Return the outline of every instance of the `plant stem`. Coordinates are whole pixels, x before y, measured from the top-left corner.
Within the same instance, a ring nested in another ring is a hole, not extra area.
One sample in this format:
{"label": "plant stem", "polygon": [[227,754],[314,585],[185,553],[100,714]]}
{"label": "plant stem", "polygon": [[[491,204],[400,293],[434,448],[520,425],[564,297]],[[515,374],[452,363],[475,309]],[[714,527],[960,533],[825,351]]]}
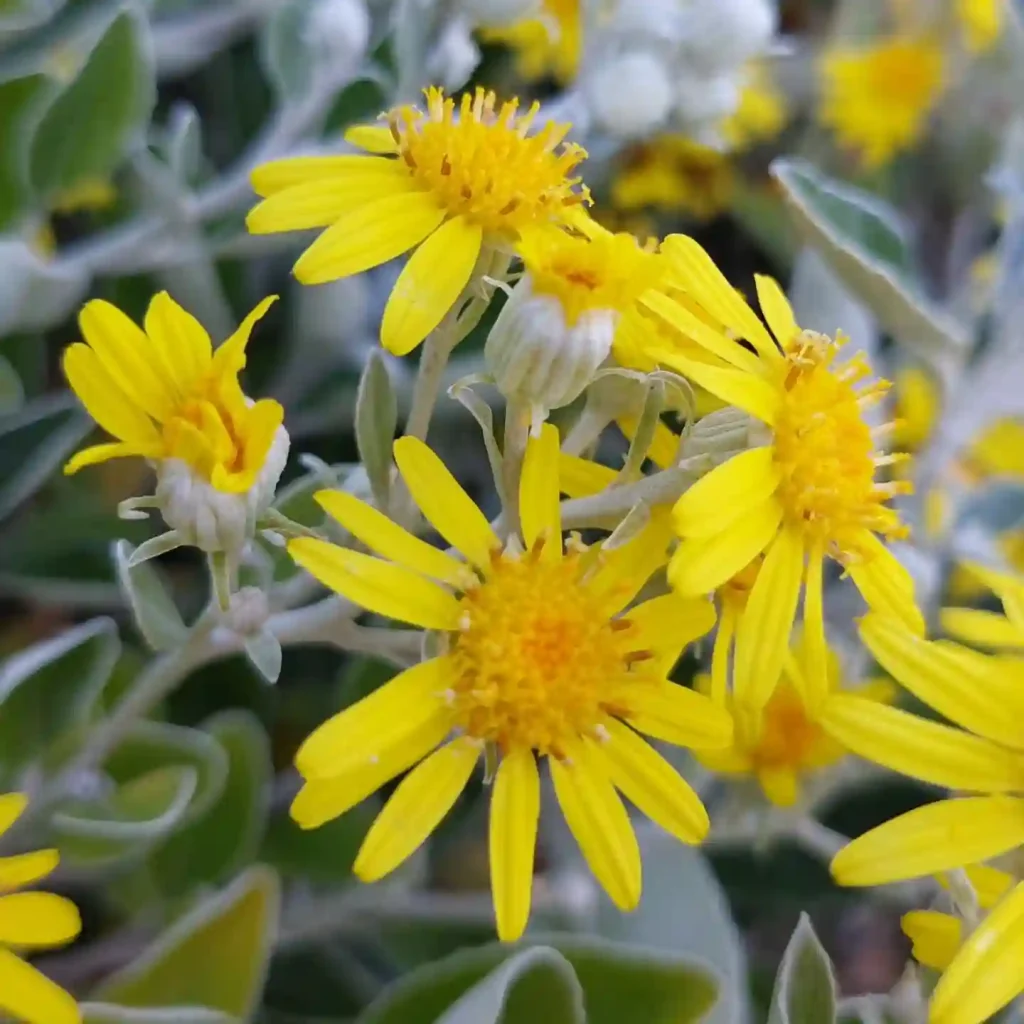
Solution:
{"label": "plant stem", "polygon": [[506,404],[502,456],[502,481],[505,498],[504,519],[505,533],[510,536],[520,533],[519,497],[520,479],[530,426],[529,409],[523,405],[511,400]]}

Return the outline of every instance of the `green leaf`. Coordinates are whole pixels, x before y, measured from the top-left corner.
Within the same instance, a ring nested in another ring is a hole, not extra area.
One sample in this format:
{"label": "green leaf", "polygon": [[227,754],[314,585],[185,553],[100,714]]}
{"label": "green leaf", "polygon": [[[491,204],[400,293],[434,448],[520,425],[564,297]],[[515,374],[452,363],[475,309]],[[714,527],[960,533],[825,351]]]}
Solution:
{"label": "green leaf", "polygon": [[18,213],[30,202],[31,192],[28,170],[29,153],[33,134],[38,117],[45,105],[47,95],[55,89],[52,80],[40,73],[0,82],[0,159],[0,227],[6,228],[15,220]]}
{"label": "green leaf", "polygon": [[314,69],[308,46],[303,37],[309,10],[308,4],[291,2],[278,7],[267,21],[260,38],[259,55],[264,71],[278,95],[284,99],[292,99],[300,97],[309,89]]}
{"label": "green leaf", "polygon": [[[465,996],[509,960],[534,947],[547,950],[546,956],[557,952],[571,967],[582,989],[588,1024],[616,1024],[635,1019],[637,1007],[642,1005],[644,1024],[686,1024],[699,1021],[715,1001],[718,986],[708,970],[682,957],[576,936],[550,936],[514,945],[496,943],[459,953],[406,974],[363,1013],[358,1024],[452,1024],[445,1012],[454,1010]],[[515,999],[516,1016],[503,1018],[508,1021],[525,1021],[542,1013],[531,997],[538,987],[536,981]],[[550,977],[540,987],[551,993]],[[562,1015],[561,1020],[580,1019]],[[526,1004],[519,1009],[519,998]],[[466,1019],[453,1018],[460,1024]]]}
{"label": "green leaf", "polygon": [[276,683],[280,675],[283,654],[280,642],[270,629],[264,628],[258,632],[246,637],[243,644],[245,653],[248,659],[266,682]]}
{"label": "green leaf", "polygon": [[227,777],[221,794],[198,820],[177,832],[151,856],[149,866],[162,890],[170,895],[181,895],[200,885],[221,884],[235,871],[251,862],[258,850],[266,827],[273,773],[268,738],[260,722],[249,711],[229,710],[216,715],[203,724],[202,729],[216,739],[227,753],[229,763]]}
{"label": "green leaf", "polygon": [[118,1006],[111,1004],[90,1002],[81,1005],[83,1024],[235,1024],[236,1018],[229,1015],[197,1007],[183,1006],[168,1007],[157,1009],[143,1009]]}
{"label": "green leaf", "polygon": [[107,177],[120,162],[126,150],[149,119],[155,100],[155,70],[147,23],[142,16],[126,8],[109,23],[76,76],[54,100],[40,121],[34,136],[30,158],[31,178],[38,193],[49,199],[81,182]]}
{"label": "green leaf", "polygon": [[137,960],[106,980],[94,995],[98,1000],[134,1007],[201,1006],[248,1020],[255,1008],[263,987],[268,962],[279,920],[279,881],[274,871],[258,866],[247,870],[222,892],[200,903],[166,930]]}
{"label": "green leaf", "polygon": [[776,978],[768,1024],[831,1024],[836,1020],[837,1006],[837,992],[834,972],[830,959],[821,944],[806,913],[802,914],[785,952]]}
{"label": "green leaf", "polygon": [[87,720],[120,655],[121,647],[114,622],[107,618],[96,618],[46,641],[26,648],[0,664],[0,779],[9,779],[24,766],[42,757],[49,748]]}
{"label": "green leaf", "polygon": [[158,569],[149,562],[133,565],[128,564],[136,549],[127,541],[119,540],[113,546],[113,556],[118,580],[121,590],[133,613],[137,628],[150,647],[157,651],[172,650],[181,646],[189,631],[165,586]]}
{"label": "green leaf", "polygon": [[376,504],[381,510],[388,507],[392,461],[392,446],[397,425],[397,400],[382,353],[373,349],[368,359],[359,383],[355,408],[355,435],[357,447],[366,472]]}
{"label": "green leaf", "polygon": [[16,370],[6,358],[0,355],[0,417],[11,415],[19,410],[24,402],[25,396],[22,382]]}
{"label": "green leaf", "polygon": [[877,317],[882,326],[900,342],[919,351],[923,358],[934,360],[948,358],[965,350],[971,341],[965,327],[928,300],[913,272],[906,232],[893,209],[873,195],[829,178],[802,159],[776,159],[771,168],[799,231],[811,244],[815,245],[841,280]]}

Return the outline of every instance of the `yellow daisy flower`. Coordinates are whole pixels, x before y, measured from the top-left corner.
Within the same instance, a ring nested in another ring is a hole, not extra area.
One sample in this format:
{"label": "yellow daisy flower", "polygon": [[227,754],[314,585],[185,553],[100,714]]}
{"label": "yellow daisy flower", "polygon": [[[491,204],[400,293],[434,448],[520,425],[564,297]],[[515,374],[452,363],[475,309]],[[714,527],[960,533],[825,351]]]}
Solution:
{"label": "yellow daisy flower", "polygon": [[[54,948],[68,943],[79,934],[82,927],[78,911],[72,902],[58,895],[38,891],[16,892],[20,888],[37,882],[49,875],[58,865],[59,856],[56,850],[47,849],[0,858],[0,1016],[9,1015],[28,1024],[79,1024],[81,1016],[74,998],[22,959],[20,952]],[[27,799],[22,793],[0,794],[0,835],[6,832],[20,816],[27,805]]]}
{"label": "yellow daisy flower", "polygon": [[1004,0],[955,0],[955,10],[969,50],[974,53],[980,53],[992,47],[998,39],[1002,28],[1004,13]]}
{"label": "yellow daisy flower", "polygon": [[362,880],[373,881],[389,873],[419,847],[451,808],[486,750],[499,759],[491,799],[490,838],[491,875],[498,932],[503,940],[517,939],[528,920],[540,794],[537,757],[546,757],[560,805],[590,867],[618,907],[630,910],[640,900],[641,866],[637,841],[617,789],[682,842],[699,843],[709,823],[700,799],[639,733],[682,745],[721,746],[730,741],[730,719],[707,698],[668,681],[666,675],[685,644],[709,630],[715,617],[709,601],[665,595],[626,610],[665,555],[669,535],[663,520],[614,551],[560,540],[557,430],[549,424],[528,444],[519,491],[522,536],[503,545],[484,516],[429,448],[409,436],[394,443],[399,471],[428,522],[467,558],[465,563],[407,533],[380,513],[344,492],[321,492],[316,499],[345,529],[385,557],[379,558],[306,537],[289,543],[290,555],[324,584],[370,610],[440,633],[443,653],[402,673],[373,694],[321,725],[299,749],[295,763],[305,782],[291,809],[300,827],[313,828],[343,813],[392,778],[417,764],[396,789],[366,837],[353,869]]}
{"label": "yellow daisy flower", "polygon": [[728,155],[710,147],[702,145],[682,135],[664,134],[649,142],[635,146],[626,153],[621,169],[617,171],[611,186],[611,201],[619,210],[630,211],[650,207],[689,214],[701,220],[710,220],[729,207],[735,184],[735,172]]}
{"label": "yellow daisy flower", "polygon": [[485,29],[479,34],[485,42],[505,44],[516,53],[516,72],[527,81],[534,81],[550,73],[560,83],[565,84],[572,81],[578,72],[582,46],[582,21],[581,0],[540,0],[535,17],[524,19],[507,26]]}
{"label": "yellow daisy flower", "polygon": [[[880,539],[905,537],[907,529],[887,502],[893,495],[910,492],[908,482],[877,482],[876,469],[904,458],[877,452],[876,444],[889,427],[869,427],[863,412],[887,391],[887,382],[863,383],[872,370],[861,352],[840,364],[834,360],[845,340],[799,329],[786,298],[772,279],[758,276],[756,283],[761,307],[774,338],[694,239],[670,235],[661,249],[690,283],[695,297],[724,331],[714,330],[682,308],[663,302],[658,311],[685,336],[705,348],[718,364],[693,360],[684,351],[666,346],[648,348],[650,357],[683,374],[722,399],[742,409],[764,425],[764,443],[726,460],[685,492],[674,507],[675,528],[681,540],[668,569],[671,583],[683,596],[712,593],[762,553],[766,556],[736,631],[735,690],[743,703],[756,708],[765,705],[781,673],[800,596],[804,592],[804,617],[815,636],[821,636],[823,574],[826,557],[840,562],[870,607],[888,610],[923,632],[910,575]],[[815,676],[824,678],[824,647],[818,643],[814,652]],[[747,340],[752,350],[737,343],[736,338]]]}
{"label": "yellow daisy flower", "polygon": [[929,39],[891,38],[869,46],[835,48],[824,55],[820,68],[822,94],[819,115],[822,124],[832,129],[840,143],[858,152],[864,167],[871,169],[884,165],[897,153],[913,146],[924,134],[929,116],[943,89],[944,59],[939,44]]}
{"label": "yellow daisy flower", "polygon": [[788,116],[786,100],[763,62],[754,61],[747,65],[744,74],[744,83],[736,110],[721,126],[721,134],[728,148],[733,151],[745,150],[757,143],[773,140],[785,126]]}
{"label": "yellow daisy flower", "polygon": [[586,155],[580,147],[563,141],[571,126],[547,123],[532,135],[528,132],[540,108],[536,102],[520,117],[517,99],[498,106],[494,93],[480,89],[463,95],[459,104],[436,88],[426,89],[426,110],[404,105],[387,114],[388,126],[350,129],[346,138],[369,154],[289,157],[256,167],[252,175],[253,189],[264,198],[247,216],[248,229],[256,234],[326,227],[295,264],[294,273],[303,284],[317,284],[366,271],[414,249],[388,300],[381,327],[381,342],[391,353],[406,354],[418,345],[455,305],[476,270],[500,250],[507,250],[525,228],[570,222],[588,195],[572,172]]}

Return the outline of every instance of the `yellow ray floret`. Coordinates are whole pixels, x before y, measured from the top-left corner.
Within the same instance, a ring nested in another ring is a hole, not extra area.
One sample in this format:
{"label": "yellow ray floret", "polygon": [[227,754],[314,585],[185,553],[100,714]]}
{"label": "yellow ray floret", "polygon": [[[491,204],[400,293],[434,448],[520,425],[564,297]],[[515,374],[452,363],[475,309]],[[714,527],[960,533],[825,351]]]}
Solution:
{"label": "yellow ray floret", "polygon": [[578,70],[582,46],[582,0],[540,0],[536,7],[536,16],[515,22],[511,25],[487,29],[480,33],[485,42],[502,43],[512,48],[516,55],[516,69],[521,76],[530,81],[538,79],[549,73],[562,83],[568,83],[575,78]]}
{"label": "yellow ray floret", "polygon": [[75,454],[65,467],[67,473],[116,457],[138,456],[153,460],[180,460],[219,491],[242,494],[254,485],[284,415],[279,403],[265,398],[252,404],[240,389],[238,377],[246,362],[246,346],[253,328],[275,299],[265,298],[215,352],[205,329],[164,291],[151,300],[142,330],[112,304],[97,299],[87,303],[78,317],[85,343],[72,343],[64,352],[63,365],[69,384],[94,421],[118,441],[89,447]]}
{"label": "yellow ray floret", "polygon": [[856,151],[867,168],[883,166],[896,154],[911,147],[920,140],[926,129],[929,116],[943,89],[944,60],[940,44],[929,39],[893,38],[865,47],[839,47],[826,53],[821,62],[822,95],[819,116],[823,124],[832,129],[840,143]]}
{"label": "yellow ray floret", "polygon": [[396,775],[417,765],[398,787],[371,829],[356,861],[355,872],[369,882],[391,871],[421,844],[453,805],[485,750],[499,759],[491,800],[490,857],[497,926],[502,939],[517,939],[528,921],[539,803],[538,757],[547,760],[560,806],[591,868],[618,907],[633,908],[640,897],[641,869],[637,841],[619,792],[680,840],[699,843],[709,827],[700,799],[640,734],[672,743],[713,748],[730,742],[730,717],[707,698],[665,678],[684,645],[710,630],[715,617],[710,602],[669,594],[629,607],[649,576],[664,563],[670,532],[663,516],[630,542],[611,550],[562,542],[558,495],[558,434],[549,424],[528,444],[520,488],[522,535],[503,545],[484,516],[428,447],[409,437],[395,443],[398,470],[427,520],[466,560],[438,550],[391,523],[383,514],[345,493],[321,491],[316,500],[379,558],[308,538],[289,543],[291,557],[329,587],[377,613],[441,632],[443,653],[402,673],[316,730],[300,748],[295,764],[306,781],[291,810],[301,827],[315,827],[347,810]]}
{"label": "yellow ray floret", "polygon": [[456,101],[434,87],[426,91],[426,109],[403,105],[387,114],[388,127],[355,129],[348,140],[376,154],[285,158],[257,167],[252,176],[253,189],[264,198],[249,214],[246,225],[256,234],[314,228],[326,229],[298,260],[293,271],[302,284],[315,284],[359,273],[415,249],[399,278],[386,306],[381,329],[381,341],[390,351],[403,355],[417,346],[459,300],[484,251],[509,247],[526,228],[567,222],[587,196],[572,172],[586,155],[580,147],[563,142],[571,126],[548,123],[530,135],[539,104],[520,116],[516,99],[498,106],[495,95],[480,88]]}
{"label": "yellow ray floret", "polygon": [[772,333],[727,281],[703,249],[689,237],[669,236],[661,250],[707,315],[702,319],[670,300],[647,304],[688,343],[706,349],[705,361],[695,360],[685,347],[651,340],[648,356],[680,373],[764,423],[764,443],[727,459],[684,493],[672,511],[680,542],[669,569],[670,582],[684,595],[711,593],[763,554],[764,560],[736,630],[735,689],[744,703],[763,707],[780,675],[800,597],[804,594],[804,615],[816,635],[821,634],[823,563],[832,558],[850,575],[869,606],[891,612],[919,631],[924,630],[909,574],[881,540],[908,533],[897,512],[886,505],[892,496],[910,491],[908,482],[876,480],[877,469],[902,458],[877,451],[876,444],[887,428],[870,427],[864,414],[886,391],[888,383],[868,380],[872,371],[860,352],[843,363],[836,358],[845,340],[800,329],[781,290],[771,278],[757,277],[759,303]]}
{"label": "yellow ray floret", "polygon": [[1002,29],[1005,0],[955,0],[955,9],[968,49],[974,53],[980,53],[990,48],[998,39]]}
{"label": "yellow ray floret", "polygon": [[[56,868],[59,860],[56,850],[49,849],[0,858],[0,1015],[31,1024],[80,1024],[81,1014],[74,999],[62,989],[21,958],[21,952],[47,949],[65,945],[79,934],[81,923],[78,911],[72,902],[58,895],[39,891],[17,892],[19,888],[39,882]],[[0,837],[4,834],[24,811],[27,801],[23,794],[0,794]]]}

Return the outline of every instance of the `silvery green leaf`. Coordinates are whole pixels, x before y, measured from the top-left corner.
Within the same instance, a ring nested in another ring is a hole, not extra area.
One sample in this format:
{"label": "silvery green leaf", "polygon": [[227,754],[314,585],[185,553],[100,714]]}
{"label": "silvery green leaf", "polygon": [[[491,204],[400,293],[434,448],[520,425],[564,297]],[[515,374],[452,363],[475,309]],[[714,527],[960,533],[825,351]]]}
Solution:
{"label": "silvery green leaf", "polygon": [[260,35],[259,54],[262,66],[275,90],[284,100],[300,97],[309,89],[313,71],[303,36],[310,4],[290,2],[278,6],[266,23]]}
{"label": "silvery green leaf", "polygon": [[785,952],[777,975],[772,998],[768,1024],[831,1024],[836,1020],[837,992],[834,972],[830,959],[821,944],[806,913],[802,914]]}
{"label": "silvery green leaf", "polygon": [[28,159],[33,133],[49,96],[56,88],[51,78],[41,74],[29,74],[0,82],[0,138],[3,142],[0,158],[0,226],[5,227],[16,221],[18,214],[31,204],[32,194],[28,171]]}
{"label": "silvery green leaf", "polygon": [[27,245],[19,236],[0,237],[0,336],[21,330],[30,331],[47,329],[64,320],[78,304],[87,291],[89,281],[87,273],[75,263],[68,261],[49,261]]}
{"label": "silvery green leaf", "polygon": [[966,350],[971,340],[965,327],[926,298],[913,271],[906,231],[895,212],[877,197],[825,176],[804,159],[776,159],[771,168],[799,231],[811,244],[815,245],[843,283],[875,313],[881,325],[901,343],[916,350],[922,357],[935,363],[956,358]]}
{"label": "silvery green leaf", "polygon": [[244,650],[249,660],[268,683],[276,683],[280,675],[282,660],[282,651],[280,643],[276,636],[268,629],[264,629],[244,639]]}
{"label": "silvery green leaf", "polygon": [[502,454],[495,435],[493,411],[490,405],[473,390],[473,384],[483,383],[483,378],[476,376],[469,376],[453,384],[448,390],[448,394],[470,412],[480,427],[493,479],[502,507],[507,507],[504,492],[504,482],[502,468]]}
{"label": "silvery green leaf", "polygon": [[175,177],[185,185],[194,181],[199,172],[202,159],[202,135],[200,118],[195,108],[189,104],[183,102],[177,104],[171,109],[166,127],[163,148],[166,161]]}
{"label": "silvery green leaf", "polygon": [[16,412],[21,408],[25,397],[22,382],[17,372],[7,359],[0,355],[0,417],[8,416]]}
{"label": "silvery green leaf", "polygon": [[380,509],[388,508],[392,460],[392,449],[398,417],[397,401],[382,353],[378,350],[372,350],[359,382],[355,406],[355,436],[357,447],[368,477],[375,502]]}
{"label": "silvery green leaf", "polygon": [[127,567],[134,568],[141,565],[147,561],[174,550],[182,546],[184,542],[177,531],[171,530],[147,540],[132,550],[127,559]]}
{"label": "silvery green leaf", "polygon": [[0,40],[44,23],[56,14],[64,4],[66,0],[7,0],[0,9]]}
{"label": "silvery green leaf", "polygon": [[175,1006],[159,1008],[144,1008],[119,1006],[109,1003],[87,1002],[80,1005],[84,1024],[237,1024],[237,1019],[229,1015],[200,1007],[190,1006]]}
{"label": "silvery green leaf", "polygon": [[136,624],[145,641],[156,651],[173,650],[182,645],[187,636],[188,630],[157,569],[148,563],[130,564],[134,549],[126,540],[120,540],[113,545],[113,556],[119,585],[133,613]]}

